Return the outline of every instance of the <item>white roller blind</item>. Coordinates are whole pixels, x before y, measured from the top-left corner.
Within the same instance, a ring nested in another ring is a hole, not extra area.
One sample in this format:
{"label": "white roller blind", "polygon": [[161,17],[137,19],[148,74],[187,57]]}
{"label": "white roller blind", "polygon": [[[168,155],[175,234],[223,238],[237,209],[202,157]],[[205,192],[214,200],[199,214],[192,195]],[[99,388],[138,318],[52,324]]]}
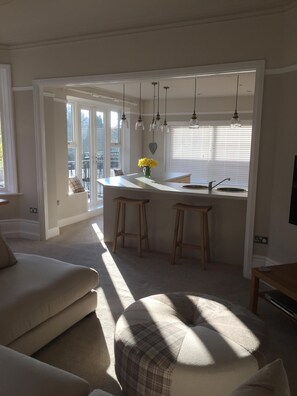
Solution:
{"label": "white roller blind", "polygon": [[170,126],[170,131],[167,136],[166,157],[166,170],[174,172],[187,172],[191,173],[191,182],[207,183],[212,180],[220,181],[222,178],[230,177],[232,186],[248,187],[248,183],[252,130],[252,125],[247,125],[234,129],[227,125],[212,125],[208,126],[200,126],[198,130],[183,126]]}

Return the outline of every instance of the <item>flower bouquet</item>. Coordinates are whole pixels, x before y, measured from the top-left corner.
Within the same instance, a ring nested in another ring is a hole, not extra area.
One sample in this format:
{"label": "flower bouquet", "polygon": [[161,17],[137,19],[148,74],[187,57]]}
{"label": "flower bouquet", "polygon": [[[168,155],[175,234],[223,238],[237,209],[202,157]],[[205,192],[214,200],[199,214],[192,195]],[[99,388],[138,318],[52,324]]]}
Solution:
{"label": "flower bouquet", "polygon": [[139,159],[138,163],[138,167],[141,167],[143,171],[144,176],[146,177],[150,177],[151,175],[151,168],[157,166],[158,164],[159,163],[155,160],[151,158],[145,158],[147,157]]}

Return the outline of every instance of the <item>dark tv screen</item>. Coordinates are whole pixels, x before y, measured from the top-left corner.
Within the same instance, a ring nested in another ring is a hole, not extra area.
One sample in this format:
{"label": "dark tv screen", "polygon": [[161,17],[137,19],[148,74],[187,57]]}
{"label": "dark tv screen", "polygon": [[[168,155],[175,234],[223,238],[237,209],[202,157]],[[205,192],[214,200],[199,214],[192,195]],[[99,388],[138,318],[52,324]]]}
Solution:
{"label": "dark tv screen", "polygon": [[295,156],[294,164],[293,177],[292,185],[291,200],[290,208],[289,223],[296,225],[297,225],[297,156]]}

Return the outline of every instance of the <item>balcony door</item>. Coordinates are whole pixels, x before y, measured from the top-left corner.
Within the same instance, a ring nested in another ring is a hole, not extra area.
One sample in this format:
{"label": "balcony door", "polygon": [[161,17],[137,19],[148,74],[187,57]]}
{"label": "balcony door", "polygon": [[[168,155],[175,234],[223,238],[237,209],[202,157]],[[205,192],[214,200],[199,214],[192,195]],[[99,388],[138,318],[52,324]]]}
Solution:
{"label": "balcony door", "polygon": [[[81,180],[88,195],[89,210],[102,205],[103,191],[102,186],[96,181],[100,178],[108,177],[113,175],[113,168],[121,168],[121,147],[119,121],[119,109],[96,105],[97,106],[76,102],[68,102],[67,107],[68,137],[68,167],[70,176],[77,175]],[[71,120],[73,120],[73,126],[71,129]],[[68,132],[73,128],[73,134]]]}

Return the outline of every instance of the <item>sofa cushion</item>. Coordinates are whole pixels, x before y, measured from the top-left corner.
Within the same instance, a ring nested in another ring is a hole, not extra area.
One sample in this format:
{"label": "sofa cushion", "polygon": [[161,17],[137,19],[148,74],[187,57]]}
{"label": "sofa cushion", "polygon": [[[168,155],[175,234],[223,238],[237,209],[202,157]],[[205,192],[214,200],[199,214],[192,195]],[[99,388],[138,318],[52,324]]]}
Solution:
{"label": "sofa cushion", "polygon": [[88,382],[77,376],[63,370],[54,367],[0,345],[0,394],[8,396],[10,395],[17,396],[54,396],[58,395],[69,396],[85,396],[89,395],[90,389]]}
{"label": "sofa cushion", "polygon": [[19,262],[15,265],[1,270],[0,283],[1,296],[0,303],[0,344],[7,345],[32,329],[63,310],[84,296],[98,284],[98,273],[93,269],[56,260],[51,258],[28,254],[16,253],[16,257]]}
{"label": "sofa cushion", "polygon": [[278,359],[265,366],[261,369],[248,380],[232,392],[230,396],[290,396],[290,391],[287,376],[281,359]]}
{"label": "sofa cushion", "polygon": [[8,245],[4,237],[0,234],[0,269],[16,264],[17,261],[16,258],[11,250]]}

